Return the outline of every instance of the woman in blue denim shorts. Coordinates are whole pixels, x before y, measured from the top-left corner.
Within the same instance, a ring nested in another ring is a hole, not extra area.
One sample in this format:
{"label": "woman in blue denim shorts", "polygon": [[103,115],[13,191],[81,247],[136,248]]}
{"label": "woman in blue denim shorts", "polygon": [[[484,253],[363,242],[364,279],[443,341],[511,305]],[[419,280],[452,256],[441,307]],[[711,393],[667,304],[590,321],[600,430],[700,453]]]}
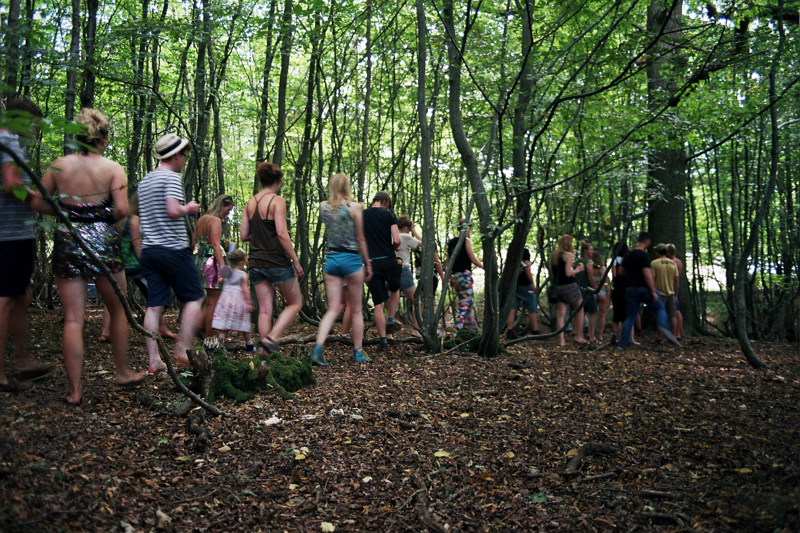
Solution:
{"label": "woman in blue denim shorts", "polygon": [[[279,347],[276,341],[299,313],[303,302],[297,279],[304,273],[296,254],[288,230],[285,199],[278,195],[282,185],[283,171],[272,162],[258,163],[256,174],[263,189],[248,201],[243,214],[240,232],[241,241],[250,241],[250,252],[248,266],[250,279],[255,289],[259,310],[258,321],[259,345],[270,353],[279,352]],[[275,287],[281,292],[286,304],[273,326],[271,322]]]}
{"label": "woman in blue denim shorts", "polygon": [[363,229],[363,205],[352,200],[350,182],[348,177],[342,174],[336,174],[331,177],[329,184],[330,195],[328,200],[320,204],[320,213],[323,221],[326,225],[326,259],[323,271],[327,297],[327,310],[320,322],[312,355],[312,363],[321,366],[327,365],[323,353],[323,346],[336,318],[341,311],[343,301],[352,310],[352,334],[354,349],[354,362],[370,362],[362,348],[363,336],[363,315],[359,311],[363,293],[363,284],[371,278],[372,270]]}

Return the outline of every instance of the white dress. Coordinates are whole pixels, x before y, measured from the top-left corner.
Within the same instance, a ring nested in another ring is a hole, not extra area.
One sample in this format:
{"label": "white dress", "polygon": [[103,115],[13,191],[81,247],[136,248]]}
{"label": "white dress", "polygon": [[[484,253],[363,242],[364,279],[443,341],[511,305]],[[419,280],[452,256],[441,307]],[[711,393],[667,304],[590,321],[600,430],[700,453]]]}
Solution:
{"label": "white dress", "polygon": [[231,331],[250,332],[250,314],[247,308],[247,303],[243,291],[250,289],[242,286],[244,278],[244,272],[240,270],[231,270],[231,276],[225,280],[222,293],[216,306],[212,322],[212,328],[222,331]]}

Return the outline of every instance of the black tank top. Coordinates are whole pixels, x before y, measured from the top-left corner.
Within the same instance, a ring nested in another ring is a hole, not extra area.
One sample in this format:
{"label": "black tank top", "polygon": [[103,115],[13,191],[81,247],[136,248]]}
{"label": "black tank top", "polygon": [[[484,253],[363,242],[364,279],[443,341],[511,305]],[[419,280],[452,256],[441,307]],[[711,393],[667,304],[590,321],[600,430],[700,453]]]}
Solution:
{"label": "black tank top", "polygon": [[[259,202],[267,195],[263,195],[257,202],[256,207],[250,221],[251,238],[250,242],[249,267],[266,268],[279,268],[292,266],[292,261],[286,253],[281,244],[277,234],[275,220],[261,219],[259,215]],[[266,209],[266,216],[269,217],[269,209],[272,201],[276,195],[272,194]]]}

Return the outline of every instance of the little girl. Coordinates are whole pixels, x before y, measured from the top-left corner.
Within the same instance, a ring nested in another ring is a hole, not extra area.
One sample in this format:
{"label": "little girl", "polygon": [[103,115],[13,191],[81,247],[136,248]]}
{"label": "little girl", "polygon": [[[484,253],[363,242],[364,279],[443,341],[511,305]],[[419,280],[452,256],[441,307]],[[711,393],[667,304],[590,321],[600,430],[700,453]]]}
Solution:
{"label": "little girl", "polygon": [[248,258],[242,249],[237,249],[227,257],[231,268],[224,267],[219,271],[224,280],[223,290],[213,315],[212,327],[220,332],[220,338],[225,339],[229,331],[240,331],[244,335],[247,351],[256,351],[250,332],[250,314],[252,310],[249,288],[248,275],[242,270]]}

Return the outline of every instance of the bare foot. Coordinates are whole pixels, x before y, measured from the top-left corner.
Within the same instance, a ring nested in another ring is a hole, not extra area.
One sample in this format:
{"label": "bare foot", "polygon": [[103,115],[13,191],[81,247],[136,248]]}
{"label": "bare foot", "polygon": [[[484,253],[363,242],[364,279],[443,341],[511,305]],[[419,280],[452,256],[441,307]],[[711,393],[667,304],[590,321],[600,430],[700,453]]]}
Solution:
{"label": "bare foot", "polygon": [[144,380],[148,373],[146,372],[141,372],[137,373],[127,369],[122,373],[117,373],[115,380],[117,385],[124,387],[133,387],[138,385]]}
{"label": "bare foot", "polygon": [[80,393],[71,393],[73,394],[68,394],[65,398],[65,402],[69,405],[80,405],[81,403],[81,397]]}
{"label": "bare foot", "polygon": [[177,341],[178,337],[179,336],[167,329],[162,329],[164,330],[159,330],[159,333],[162,337],[172,339]]}
{"label": "bare foot", "polygon": [[190,364],[189,358],[185,356],[181,357],[176,354],[173,356],[175,357],[176,365],[181,368],[185,368],[189,366]]}
{"label": "bare foot", "polygon": [[574,340],[575,343],[583,345],[588,344],[588,342],[582,337],[578,337],[574,338]]}
{"label": "bare foot", "polygon": [[148,369],[148,373],[154,374],[163,371],[167,369],[165,363],[159,359],[157,362],[150,362]]}
{"label": "bare foot", "polygon": [[631,340],[631,343],[638,346],[639,345],[641,345],[641,343],[634,340]]}

